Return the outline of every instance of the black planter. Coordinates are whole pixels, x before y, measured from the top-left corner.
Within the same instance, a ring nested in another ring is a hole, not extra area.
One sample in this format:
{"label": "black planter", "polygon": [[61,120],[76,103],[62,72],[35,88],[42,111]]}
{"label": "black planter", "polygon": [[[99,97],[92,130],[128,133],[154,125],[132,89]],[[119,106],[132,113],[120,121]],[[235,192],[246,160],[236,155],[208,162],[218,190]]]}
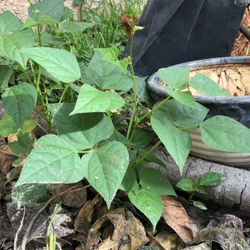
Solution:
{"label": "black planter", "polygon": [[[160,68],[194,60],[209,58],[229,56],[247,4],[249,0],[148,0],[146,8],[142,16],[139,21],[138,25],[144,27],[143,31],[136,32],[133,45],[133,63],[137,74],[144,76],[153,74]],[[128,45],[125,54],[129,52]]]}
{"label": "black planter", "polygon": [[[195,100],[205,106],[209,109],[208,117],[216,115],[225,115],[234,119],[240,122],[249,128],[250,128],[250,96],[240,96],[236,97],[232,96],[226,97],[200,96],[195,96]],[[211,66],[233,64],[249,64],[250,68],[250,57],[226,57],[222,58],[216,58],[194,61],[176,65],[172,66],[173,67],[203,68]],[[148,79],[148,84],[149,92],[152,98],[154,103],[166,97],[167,95],[166,91],[158,84],[160,79],[154,74]],[[250,86],[250,78],[248,83]]]}

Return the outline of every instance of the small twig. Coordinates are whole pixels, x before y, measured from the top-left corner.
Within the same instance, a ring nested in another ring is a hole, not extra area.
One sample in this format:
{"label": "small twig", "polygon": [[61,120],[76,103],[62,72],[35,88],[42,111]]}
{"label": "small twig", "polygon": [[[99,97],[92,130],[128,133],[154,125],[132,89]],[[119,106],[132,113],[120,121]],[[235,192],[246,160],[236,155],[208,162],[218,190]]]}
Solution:
{"label": "small twig", "polygon": [[27,243],[28,237],[32,228],[34,223],[40,214],[46,209],[49,204],[59,196],[63,195],[64,194],[73,189],[74,189],[75,186],[71,187],[64,191],[60,193],[55,195],[49,199],[45,205],[39,209],[39,210],[35,215],[31,221],[28,227],[27,228],[25,235],[23,237],[21,248],[21,250],[25,250],[26,245]]}
{"label": "small twig", "polygon": [[15,235],[14,242],[14,250],[15,250],[19,249],[17,247],[17,243],[19,235],[20,232],[23,226],[25,215],[25,213],[26,207],[24,206],[22,219],[20,223],[20,225]]}

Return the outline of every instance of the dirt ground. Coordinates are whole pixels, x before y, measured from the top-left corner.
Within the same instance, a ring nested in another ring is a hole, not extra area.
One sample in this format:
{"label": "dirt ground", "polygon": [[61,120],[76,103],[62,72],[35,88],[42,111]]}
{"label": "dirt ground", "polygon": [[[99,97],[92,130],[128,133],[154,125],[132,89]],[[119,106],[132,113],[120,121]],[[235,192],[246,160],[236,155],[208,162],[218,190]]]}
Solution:
{"label": "dirt ground", "polygon": [[[4,11],[9,10],[15,13],[20,19],[24,19],[27,17],[28,13],[28,8],[29,4],[28,0],[0,0],[0,13]],[[72,0],[66,0],[65,3],[66,6],[70,7],[72,3]]]}

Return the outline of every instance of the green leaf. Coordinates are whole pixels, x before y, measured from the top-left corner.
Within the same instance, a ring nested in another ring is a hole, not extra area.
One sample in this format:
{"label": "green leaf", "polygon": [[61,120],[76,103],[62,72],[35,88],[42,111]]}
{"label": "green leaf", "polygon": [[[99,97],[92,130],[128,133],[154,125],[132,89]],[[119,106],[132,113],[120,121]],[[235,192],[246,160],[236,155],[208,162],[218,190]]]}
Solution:
{"label": "green leaf", "polygon": [[11,12],[10,11],[6,11],[0,14],[0,35],[6,35],[6,34],[20,30],[21,30],[22,26],[22,22]]}
{"label": "green leaf", "polygon": [[47,185],[35,184],[31,184],[33,185],[23,185],[18,187],[14,187],[11,193],[12,198],[12,202],[18,202],[22,204],[29,203],[43,203],[47,201],[50,197],[48,191]]}
{"label": "green leaf", "polygon": [[82,32],[89,28],[93,27],[94,25],[95,24],[84,22],[78,22],[66,21],[61,28],[57,29],[56,32],[61,33],[73,33]]}
{"label": "green leaf", "polygon": [[207,208],[205,204],[203,202],[199,201],[192,201],[192,203],[195,207],[199,207],[198,208],[203,210],[207,210]]}
{"label": "green leaf", "polygon": [[33,137],[28,134],[24,133],[18,133],[17,137],[17,141],[13,142],[9,142],[9,145],[12,152],[18,156],[28,155],[31,151],[33,147],[34,139]]}
{"label": "green leaf", "polygon": [[167,177],[166,177],[159,171],[154,169],[148,168],[144,168],[139,171],[140,186],[141,184],[142,189],[146,190],[157,195],[169,195],[176,196],[176,194],[172,186]]}
{"label": "green leaf", "polygon": [[80,68],[75,56],[69,52],[67,51],[54,48],[38,47],[40,48],[30,48],[24,49],[23,48],[22,53],[33,60],[40,65],[50,74],[55,78],[60,81],[67,83],[69,83],[79,79],[81,77]]}
{"label": "green leaf", "polygon": [[6,137],[7,137],[11,134],[15,134],[18,130],[18,128],[12,117],[5,115],[0,121],[0,135]]}
{"label": "green leaf", "polygon": [[19,128],[21,127],[24,121],[30,119],[31,116],[35,108],[37,99],[37,93],[35,87],[29,84],[25,83],[11,87],[5,91],[2,95],[2,100],[4,108],[7,114],[12,117],[16,124]]}
{"label": "green leaf", "polygon": [[130,200],[135,206],[138,209],[149,219],[153,226],[154,231],[155,229],[157,224],[162,214],[164,206],[160,196],[159,196],[144,189],[132,189],[128,194],[128,196]]}
{"label": "green leaf", "polygon": [[189,82],[189,73],[190,69],[185,67],[167,67],[169,68],[164,68],[160,69],[157,71],[157,75],[163,82],[169,86],[170,86],[175,89],[179,89],[185,87]]}
{"label": "green leaf", "polygon": [[135,128],[134,134],[132,138],[132,139],[131,143],[137,147],[139,148],[143,148],[147,146],[152,140],[155,136],[154,133],[141,129],[137,128],[136,130]]}
{"label": "green leaf", "polygon": [[228,117],[222,116],[215,116],[211,118],[204,121],[200,126],[201,132],[202,141],[210,147],[222,151],[230,152],[245,153],[250,153],[250,130],[246,127],[238,122]]}
{"label": "green leaf", "polygon": [[128,167],[125,175],[119,188],[120,189],[124,191],[128,192],[134,187],[137,185],[137,178],[135,170],[131,167]]}
{"label": "green leaf", "polygon": [[178,128],[180,128],[191,129],[199,126],[206,117],[209,110],[205,107],[198,103],[195,104],[195,107],[191,107],[184,105],[180,103],[175,100],[169,100],[169,101],[163,104],[160,108],[161,112],[172,124]]}
{"label": "green leaf", "polygon": [[30,30],[24,30],[12,34],[7,36],[0,37],[0,56],[6,57],[18,63],[24,68],[26,68],[26,64],[28,59],[28,57],[22,53],[21,54],[21,49],[23,48],[32,47],[34,44],[34,33]]}
{"label": "green leaf", "polygon": [[189,134],[176,128],[168,119],[165,115],[164,111],[165,110],[160,108],[155,111],[151,117],[151,124],[153,129],[156,133],[157,135],[163,143],[169,153],[173,158],[177,164],[181,173],[182,173],[184,165],[189,153],[191,146],[191,138]]}
{"label": "green leaf", "polygon": [[81,88],[77,100],[75,107],[71,115],[79,113],[87,113],[102,112],[106,112],[118,109],[122,107],[125,103],[124,99],[117,94],[110,93],[101,91],[87,84],[84,84]]}
{"label": "green leaf", "polygon": [[[33,4],[29,8],[28,10],[29,16],[40,23],[40,22],[44,17],[45,16],[51,18],[49,19],[53,19],[58,22],[60,21],[64,13],[64,0],[52,0],[54,1],[48,0],[44,0]],[[34,11],[36,12],[34,15]]]}
{"label": "green leaf", "polygon": [[72,18],[73,20],[74,16],[72,9],[68,8],[69,7],[64,7],[63,14],[62,18],[61,16],[61,21],[63,21],[67,19]]}
{"label": "green leaf", "polygon": [[176,101],[180,102],[180,103],[190,107],[195,107],[196,105],[196,103],[191,93],[192,92],[186,91],[175,91],[169,88],[165,87],[164,88],[169,95],[173,97]]}
{"label": "green leaf", "polygon": [[108,207],[110,207],[111,203],[114,198],[117,191],[121,184],[127,169],[129,162],[129,155],[127,149],[123,144],[115,141],[106,143],[104,146],[94,150],[90,153],[83,156],[82,159],[82,165],[89,170],[86,177],[89,182],[104,199],[106,202]]}
{"label": "green leaf", "polygon": [[84,82],[90,85],[95,85],[102,89],[108,89],[128,91],[132,87],[133,81],[131,75],[127,70],[127,64],[122,61],[118,60],[118,54],[115,48],[107,48],[103,49],[95,49],[95,53],[87,68],[86,68],[84,72],[83,77]]}
{"label": "green leaf", "polygon": [[69,114],[71,113],[75,104],[65,103],[63,104],[56,104],[52,105],[52,111],[54,118],[53,122],[58,131],[58,134],[63,136],[64,140],[66,141],[77,149],[82,150],[94,147],[97,143],[103,140],[107,139],[112,135],[114,128],[111,120],[105,115],[101,113],[94,113],[78,114],[70,116]]}
{"label": "green leaf", "polygon": [[136,81],[136,91],[138,98],[145,102],[149,104],[151,104],[151,99],[148,92],[147,85],[145,79],[137,76],[135,77]]}
{"label": "green leaf", "polygon": [[0,65],[0,85],[1,89],[5,89],[8,85],[10,78],[13,72],[13,70],[9,67],[5,65]]}
{"label": "green leaf", "polygon": [[34,183],[46,184],[55,183],[73,183],[77,182],[81,180],[85,177],[86,173],[86,167],[82,163],[80,159],[76,150],[72,146],[67,143],[61,138],[55,135],[45,135],[38,140],[34,148],[26,160],[21,174],[16,185],[19,186],[23,184]]}
{"label": "green leaf", "polygon": [[23,133],[31,133],[36,127],[38,123],[37,120],[31,119],[29,120],[24,121],[22,125],[21,130]]}
{"label": "green leaf", "polygon": [[222,89],[219,86],[219,85],[207,76],[203,74],[199,73],[192,77],[190,81],[190,86],[191,86],[197,90],[202,94],[208,96],[230,96],[230,94],[226,92]]}
{"label": "green leaf", "polygon": [[204,174],[198,179],[198,184],[201,186],[215,186],[221,184],[222,181],[225,180],[225,176],[223,174],[214,172],[208,172]]}
{"label": "green leaf", "polygon": [[176,188],[177,186],[178,188],[188,192],[194,192],[195,190],[194,186],[194,182],[190,179],[186,178],[182,179],[176,184]]}

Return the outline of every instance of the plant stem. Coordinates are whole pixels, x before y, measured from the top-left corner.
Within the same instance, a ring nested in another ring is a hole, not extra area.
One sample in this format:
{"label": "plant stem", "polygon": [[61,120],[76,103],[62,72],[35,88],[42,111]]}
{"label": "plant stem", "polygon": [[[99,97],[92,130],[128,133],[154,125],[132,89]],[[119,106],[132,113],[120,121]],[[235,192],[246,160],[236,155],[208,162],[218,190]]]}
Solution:
{"label": "plant stem", "polygon": [[159,147],[162,142],[160,141],[157,142],[157,143],[150,148],[149,149],[138,161],[137,160],[135,164],[138,166],[139,165],[150,155]]}
{"label": "plant stem", "polygon": [[130,65],[131,71],[133,82],[133,109],[131,117],[129,124],[127,133],[126,138],[129,139],[131,134],[132,126],[136,117],[138,102],[136,86],[135,72],[134,71],[132,59],[133,43],[133,38],[134,34],[132,30],[131,34],[130,45]]}
{"label": "plant stem", "polygon": [[64,89],[64,90],[60,98],[59,103],[61,103],[62,102],[65,95],[69,87],[69,83]]}
{"label": "plant stem", "polygon": [[135,125],[135,127],[137,126],[143,121],[147,118],[156,110],[169,100],[171,99],[171,96],[168,96],[168,97],[161,101],[156,104],[152,109],[153,110],[148,111],[143,117],[141,117]]}
{"label": "plant stem", "polygon": [[79,17],[78,18],[79,22],[83,21],[82,20],[82,13],[83,1],[85,0],[80,0],[78,12]]}
{"label": "plant stem", "polygon": [[25,70],[20,63],[19,65],[27,81],[31,84],[33,84],[32,80],[31,79]]}
{"label": "plant stem", "polygon": [[39,23],[37,26],[38,36],[38,40],[39,46],[42,46],[42,42],[41,35],[42,27]]}
{"label": "plant stem", "polygon": [[32,73],[33,77],[33,81],[34,83],[36,78],[34,69],[33,64],[30,58],[29,61],[29,62]]}

